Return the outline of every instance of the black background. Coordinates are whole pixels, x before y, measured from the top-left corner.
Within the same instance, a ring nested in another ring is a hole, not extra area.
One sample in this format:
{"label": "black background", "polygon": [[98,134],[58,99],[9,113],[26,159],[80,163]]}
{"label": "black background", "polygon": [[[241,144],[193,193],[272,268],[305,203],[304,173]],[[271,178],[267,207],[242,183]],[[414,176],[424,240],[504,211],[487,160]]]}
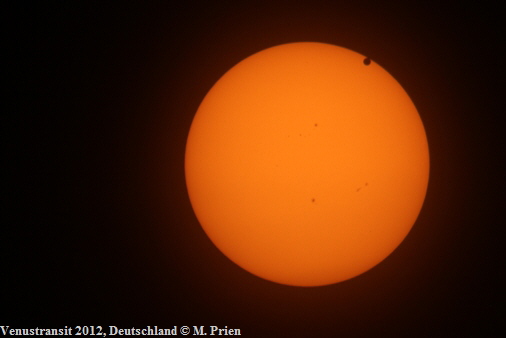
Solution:
{"label": "black background", "polygon": [[[2,11],[7,20],[4,67],[8,86],[2,117],[2,166],[6,171],[2,192],[1,278],[2,286],[0,325],[22,328],[57,328],[67,325],[115,325],[121,328],[151,326],[215,325],[241,329],[244,336],[379,336],[383,335],[444,336],[471,333],[496,336],[503,330],[498,321],[498,277],[505,264],[499,261],[499,232],[505,225],[499,215],[503,178],[498,179],[503,151],[501,144],[503,105],[498,96],[504,54],[498,8],[478,6],[385,5],[355,2],[353,6],[332,2],[288,2],[212,4],[205,6],[190,2],[84,3],[71,1],[51,4],[4,4]],[[417,107],[426,128],[431,153],[431,174],[426,201],[414,228],[397,250],[374,269],[349,281],[320,288],[289,287],[262,280],[237,267],[215,248],[198,224],[189,202],[184,179],[184,149],[192,118],[205,94],[228,69],[249,55],[277,44],[300,41],[318,41],[342,46],[364,54],[387,69],[405,88]]]}

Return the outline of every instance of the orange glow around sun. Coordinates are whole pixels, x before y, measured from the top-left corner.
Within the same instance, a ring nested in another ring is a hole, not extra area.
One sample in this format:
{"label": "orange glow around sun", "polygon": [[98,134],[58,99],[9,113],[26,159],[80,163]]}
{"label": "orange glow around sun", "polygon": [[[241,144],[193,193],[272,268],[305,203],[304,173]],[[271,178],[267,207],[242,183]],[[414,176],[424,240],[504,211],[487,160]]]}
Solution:
{"label": "orange glow around sun", "polygon": [[185,161],[185,173],[190,200],[198,220],[211,240],[228,258],[252,274],[274,282],[297,286],[315,286],[331,284],[349,279],[365,272],[384,260],[404,239],[417,219],[425,197],[429,174],[429,158],[428,145],[422,121],[412,101],[398,82],[378,64],[351,50],[324,43],[301,42],[281,45],[263,50],[241,61],[221,77],[204,98],[194,118],[187,141]]}

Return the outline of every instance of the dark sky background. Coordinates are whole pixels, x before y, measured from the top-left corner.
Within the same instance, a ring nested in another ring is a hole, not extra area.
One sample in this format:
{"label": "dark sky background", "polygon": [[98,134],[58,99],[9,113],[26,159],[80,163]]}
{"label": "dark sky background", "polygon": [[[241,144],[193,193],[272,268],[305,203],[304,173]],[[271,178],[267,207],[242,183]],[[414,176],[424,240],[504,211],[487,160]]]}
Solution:
{"label": "dark sky background", "polygon": [[[499,97],[504,59],[504,36],[500,36],[499,8],[479,6],[436,6],[405,4],[401,7],[357,2],[353,6],[327,1],[214,5],[203,6],[188,2],[67,2],[18,5],[11,1],[2,5],[7,24],[4,51],[9,61],[3,63],[8,84],[2,116],[3,190],[0,325],[57,328],[67,325],[136,326],[215,325],[241,329],[244,336],[456,336],[467,333],[496,337],[505,327],[499,325],[499,276],[505,265],[499,257],[499,243],[505,222],[502,216],[504,176],[499,176],[504,150],[502,146],[504,94]],[[186,139],[193,117],[203,97],[221,75],[244,58],[267,47],[295,41],[315,41],[336,44],[364,54],[385,68],[403,85],[417,107],[426,128],[431,154],[431,175],[425,204],[411,233],[392,255],[367,273],[338,284],[316,288],[288,287],[263,280],[246,272],[224,257],[205,235],[192,210],[185,187],[184,156]]]}

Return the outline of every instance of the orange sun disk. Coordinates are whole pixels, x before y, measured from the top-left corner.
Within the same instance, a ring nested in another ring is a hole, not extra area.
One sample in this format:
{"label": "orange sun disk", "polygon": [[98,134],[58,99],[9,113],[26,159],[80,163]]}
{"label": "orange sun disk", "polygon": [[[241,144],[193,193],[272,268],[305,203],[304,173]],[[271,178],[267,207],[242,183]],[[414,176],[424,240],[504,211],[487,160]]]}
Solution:
{"label": "orange sun disk", "polygon": [[412,101],[398,82],[378,64],[351,50],[324,43],[301,42],[276,46],[259,52],[243,60],[222,76],[204,98],[193,120],[187,141],[185,161],[185,173],[190,200],[198,220],[213,243],[233,262],[255,275],[274,282],[298,286],[315,286],[331,284],[352,278],[372,268],[386,258],[404,239],[417,219],[425,197],[429,174],[429,156],[427,140],[421,119]]}

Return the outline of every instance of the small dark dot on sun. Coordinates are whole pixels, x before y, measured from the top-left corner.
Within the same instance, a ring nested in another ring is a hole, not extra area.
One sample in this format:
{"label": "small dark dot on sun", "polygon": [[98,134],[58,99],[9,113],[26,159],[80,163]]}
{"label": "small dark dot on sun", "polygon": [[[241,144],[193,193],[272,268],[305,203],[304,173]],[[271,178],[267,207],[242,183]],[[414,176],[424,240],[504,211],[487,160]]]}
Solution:
{"label": "small dark dot on sun", "polygon": [[315,123],[315,127],[317,127],[319,125]]}
{"label": "small dark dot on sun", "polygon": [[364,65],[370,65],[371,61],[371,59],[367,57],[367,59],[366,57],[363,61]]}
{"label": "small dark dot on sun", "polygon": [[312,200],[313,204],[315,202],[315,198],[312,198],[311,202]]}

